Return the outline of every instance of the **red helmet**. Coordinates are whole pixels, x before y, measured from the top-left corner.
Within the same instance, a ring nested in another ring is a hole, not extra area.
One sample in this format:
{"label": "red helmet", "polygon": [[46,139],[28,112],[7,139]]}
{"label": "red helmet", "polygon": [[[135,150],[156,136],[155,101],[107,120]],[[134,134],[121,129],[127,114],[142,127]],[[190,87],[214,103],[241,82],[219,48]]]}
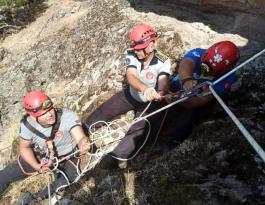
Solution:
{"label": "red helmet", "polygon": [[23,101],[23,106],[28,114],[31,116],[35,117],[35,118],[40,116],[42,115],[49,110],[53,108],[53,104],[49,97],[47,95],[40,91],[34,91],[27,93]]}
{"label": "red helmet", "polygon": [[138,24],[131,30],[129,38],[133,43],[132,47],[135,49],[142,49],[147,47],[150,43],[150,42],[154,41],[158,39],[156,31],[150,26],[146,24]]}
{"label": "red helmet", "polygon": [[211,71],[212,71],[212,75],[217,75],[221,73],[227,72],[237,61],[239,58],[239,50],[235,44],[233,42],[229,41],[223,41],[216,43],[209,48],[207,50],[205,55],[203,55],[202,59],[202,63],[207,65],[209,66]]}

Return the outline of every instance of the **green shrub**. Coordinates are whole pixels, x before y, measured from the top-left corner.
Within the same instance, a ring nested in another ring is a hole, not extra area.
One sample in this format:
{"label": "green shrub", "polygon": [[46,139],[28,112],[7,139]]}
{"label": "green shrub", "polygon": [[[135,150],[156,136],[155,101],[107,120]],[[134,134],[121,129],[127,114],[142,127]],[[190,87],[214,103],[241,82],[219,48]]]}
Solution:
{"label": "green shrub", "polygon": [[15,8],[23,6],[27,4],[28,2],[28,0],[0,0],[0,6],[7,6],[11,8]]}

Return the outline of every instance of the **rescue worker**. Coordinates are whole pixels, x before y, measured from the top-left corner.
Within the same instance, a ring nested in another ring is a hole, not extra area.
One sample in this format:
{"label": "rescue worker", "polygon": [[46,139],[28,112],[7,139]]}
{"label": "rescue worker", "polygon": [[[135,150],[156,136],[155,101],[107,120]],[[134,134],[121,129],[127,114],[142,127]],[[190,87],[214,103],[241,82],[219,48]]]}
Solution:
{"label": "rescue worker", "polygon": [[[207,49],[197,48],[191,50],[186,53],[181,61],[176,75],[171,76],[171,83],[174,90],[178,91],[182,90],[186,91],[190,91],[196,86],[206,81],[213,82],[229,71],[237,62],[239,58],[239,50],[233,42],[229,41],[222,41],[214,44]],[[194,115],[203,107],[209,105],[214,99],[213,94],[202,97],[191,97],[179,105],[171,109],[176,111],[168,112],[176,116],[176,126],[171,138],[171,146],[174,147],[183,141],[192,132],[192,122],[194,119]],[[213,87],[216,92],[221,95],[229,92],[232,84],[236,81],[235,75],[231,74]],[[177,99],[173,97],[175,96],[179,97],[179,93],[178,92],[171,94],[169,94],[165,97],[169,103]],[[209,91],[207,86],[202,87],[204,93],[205,92]]]}
{"label": "rescue worker", "polygon": [[[81,155],[87,152],[90,148],[90,143],[89,139],[85,134],[82,128],[80,119],[75,113],[67,109],[59,109],[55,108],[50,98],[44,93],[40,91],[33,91],[26,94],[23,101],[23,106],[27,114],[21,121],[20,127],[19,150],[19,155],[18,160],[9,165],[0,171],[0,194],[2,194],[8,187],[11,183],[25,178],[34,174],[46,172],[48,169],[53,167],[55,156],[59,159],[72,153],[77,150],[77,146],[80,150],[79,154]],[[71,157],[70,159],[62,161],[58,166],[56,179],[51,184],[50,188],[51,194],[68,185],[67,180],[72,183],[77,176],[76,164],[77,162],[77,157]],[[29,193],[24,194],[17,204],[29,204],[45,198],[49,195],[47,186],[45,189],[33,195]]]}
{"label": "rescue worker", "polygon": [[[130,32],[129,38],[132,43],[131,49],[128,50],[125,61],[126,65],[126,76],[128,84],[125,88],[113,96],[96,109],[85,121],[85,124],[87,131],[93,123],[100,121],[109,121],[118,116],[126,113],[131,110],[133,110],[136,118],[141,114],[148,104],[150,102],[152,102],[150,107],[144,114],[143,116],[151,112],[159,107],[163,104],[162,100],[164,95],[168,93],[169,87],[170,65],[170,59],[158,51],[157,50],[157,45],[158,35],[154,28],[146,24],[138,24]],[[122,140],[114,150],[103,158],[100,164],[101,168],[116,168],[120,161],[130,159],[144,142],[147,125],[146,121],[143,120],[131,126]],[[151,126],[154,134],[157,130],[157,126]],[[160,117],[157,114],[154,119]]]}

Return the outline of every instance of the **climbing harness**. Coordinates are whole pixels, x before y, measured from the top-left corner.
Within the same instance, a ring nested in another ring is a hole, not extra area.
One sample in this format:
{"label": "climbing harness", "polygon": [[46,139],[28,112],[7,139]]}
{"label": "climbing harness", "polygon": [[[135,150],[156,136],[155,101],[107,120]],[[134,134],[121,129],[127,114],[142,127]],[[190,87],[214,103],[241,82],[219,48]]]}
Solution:
{"label": "climbing harness", "polygon": [[53,161],[55,157],[56,153],[53,140],[55,137],[56,133],[59,129],[61,121],[61,117],[63,112],[62,109],[57,109],[56,112],[56,123],[53,125],[50,137],[48,138],[42,133],[30,124],[27,120],[28,115],[26,115],[22,118],[21,123],[23,123],[28,129],[39,137],[45,140],[47,148],[47,152],[44,160],[46,160],[49,167],[53,164]]}

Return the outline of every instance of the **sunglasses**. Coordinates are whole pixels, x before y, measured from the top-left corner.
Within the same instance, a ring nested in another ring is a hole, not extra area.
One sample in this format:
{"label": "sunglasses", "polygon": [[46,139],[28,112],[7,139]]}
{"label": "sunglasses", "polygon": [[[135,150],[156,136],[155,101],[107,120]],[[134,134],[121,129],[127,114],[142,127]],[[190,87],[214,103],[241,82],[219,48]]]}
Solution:
{"label": "sunglasses", "polygon": [[45,101],[40,106],[33,109],[27,109],[25,110],[31,112],[35,113],[41,110],[46,110],[52,107],[53,105],[52,101],[49,99]]}
{"label": "sunglasses", "polygon": [[158,35],[159,34],[155,33],[151,35],[146,38],[139,41],[133,41],[131,47],[135,47],[134,46],[143,44],[151,39],[151,38],[158,37]]}

